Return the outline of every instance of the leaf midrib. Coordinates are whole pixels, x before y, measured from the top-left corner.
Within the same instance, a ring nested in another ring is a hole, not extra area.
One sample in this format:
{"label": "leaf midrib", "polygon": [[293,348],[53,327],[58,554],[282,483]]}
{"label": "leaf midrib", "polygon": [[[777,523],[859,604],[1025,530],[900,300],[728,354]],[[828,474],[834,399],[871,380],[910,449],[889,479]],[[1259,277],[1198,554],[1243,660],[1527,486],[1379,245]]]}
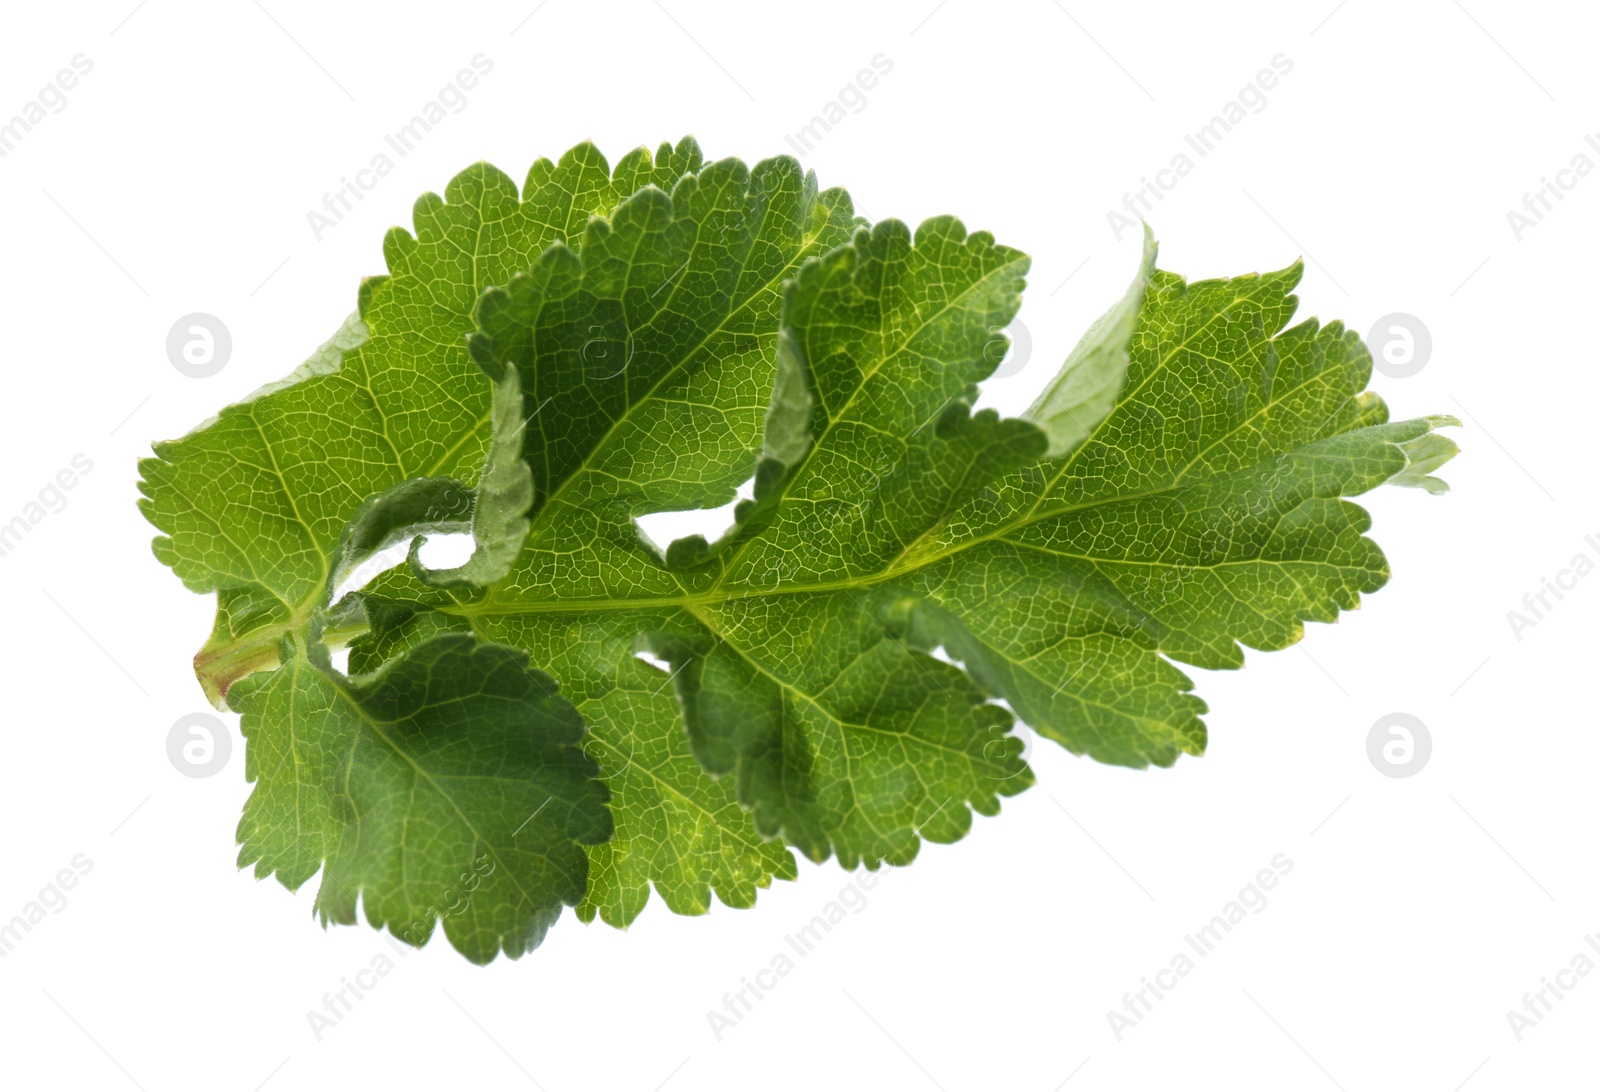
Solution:
{"label": "leaf midrib", "polygon": [[[878,573],[827,581],[789,582],[769,587],[739,585],[714,587],[706,592],[624,598],[602,597],[555,598],[512,601],[487,599],[477,603],[460,603],[438,607],[441,612],[470,619],[537,614],[557,614],[598,610],[631,611],[694,609],[717,606],[734,600],[867,589],[896,580],[993,541],[1012,541],[1011,536],[1036,524],[1066,515],[1109,505],[1126,503],[1195,488],[1195,479],[1153,489],[1032,512],[990,534],[977,536],[909,564],[892,566]],[[1173,563],[1169,567],[1190,569],[1207,567]]]}

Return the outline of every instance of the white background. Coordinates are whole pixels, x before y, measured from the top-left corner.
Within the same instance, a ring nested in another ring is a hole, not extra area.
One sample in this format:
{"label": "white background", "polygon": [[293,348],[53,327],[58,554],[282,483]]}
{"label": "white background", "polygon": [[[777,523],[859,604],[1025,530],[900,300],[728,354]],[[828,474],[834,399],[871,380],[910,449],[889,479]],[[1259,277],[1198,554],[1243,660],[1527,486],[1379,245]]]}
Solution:
{"label": "white background", "polygon": [[[1592,1083],[1600,973],[1581,982],[1519,1041],[1505,1017],[1599,933],[1594,672],[1600,574],[1585,578],[1518,640],[1506,615],[1600,536],[1593,486],[1595,243],[1600,176],[1588,176],[1519,241],[1505,216],[1600,133],[1594,18],[1585,6],[1481,1],[1126,4],[1083,0],[743,3],[655,0],[340,5],[300,0],[10,5],[0,15],[0,117],[9,116],[81,52],[94,69],[0,164],[0,304],[6,316],[0,523],[16,515],[79,452],[94,468],[0,565],[7,605],[0,801],[0,920],[19,912],[78,853],[94,868],[0,963],[0,1083],[17,1087],[172,1090],[469,1087],[571,1089],[1155,1089],[1527,1089]],[[1029,363],[986,398],[1020,410],[1134,271],[1137,237],[1116,238],[1105,217],[1280,53],[1294,70],[1151,214],[1166,268],[1197,279],[1307,262],[1300,311],[1362,330],[1390,311],[1417,315],[1433,333],[1433,357],[1412,379],[1373,378],[1397,418],[1440,411],[1463,417],[1448,497],[1390,488],[1364,499],[1395,576],[1362,610],[1234,673],[1193,672],[1210,707],[1211,752],[1161,772],[1105,768],[1042,743],[1032,754],[1040,783],[953,847],[928,846],[718,1042],[705,1018],[849,880],[832,862],[762,895],[756,909],[680,919],[654,902],[627,933],[565,917],[535,954],[478,969],[440,942],[412,955],[318,1042],[305,1014],[387,946],[369,927],[322,930],[311,917],[314,882],[295,895],[234,869],[234,825],[248,791],[234,715],[232,760],[208,780],[180,776],[165,752],[172,722],[207,707],[188,666],[212,611],[153,559],[135,500],[135,458],[299,362],[353,309],[359,277],[382,271],[380,239],[420,195],[480,158],[521,179],[531,161],[592,137],[610,157],[693,131],[711,158],[771,156],[879,52],[894,69],[803,161],[875,219],[952,213],[1033,255]],[[319,243],[305,216],[479,52],[495,65],[469,98]],[[1106,1018],[1279,852],[1295,867],[1255,913],[1119,1041]],[[195,310],[219,315],[233,332],[233,358],[213,379],[186,379],[166,359],[168,327]],[[1415,777],[1383,777],[1366,756],[1370,726],[1397,710],[1426,722],[1434,754]]]}

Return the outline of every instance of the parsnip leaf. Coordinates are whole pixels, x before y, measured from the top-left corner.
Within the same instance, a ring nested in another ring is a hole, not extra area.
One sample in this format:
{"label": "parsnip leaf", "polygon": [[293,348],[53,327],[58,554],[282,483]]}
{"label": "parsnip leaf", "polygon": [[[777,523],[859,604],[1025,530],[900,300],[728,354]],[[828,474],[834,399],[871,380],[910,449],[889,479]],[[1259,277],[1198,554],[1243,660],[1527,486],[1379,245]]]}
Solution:
{"label": "parsnip leaf", "polygon": [[[1177,663],[1236,669],[1246,648],[1281,649],[1386,583],[1389,568],[1352,497],[1386,482],[1444,492],[1433,472],[1456,452],[1440,416],[1395,423],[1367,383],[1371,356],[1342,323],[1292,322],[1300,268],[1193,284],[1157,268],[1151,239],[1134,281],[1021,419],[971,410],[996,361],[994,333],[1016,317],[1029,259],[951,217],[863,225],[842,190],[821,191],[792,159],[704,164],[688,140],[610,169],[588,145],[535,168],[521,198],[493,168],[476,167],[418,206],[418,236],[390,233],[390,276],[364,287],[360,317],[289,380],[240,405],[143,463],[146,514],[166,533],[156,551],[195,590],[218,590],[218,626],[196,663],[203,683],[244,711],[255,790],[240,828],[242,860],[295,886],[324,867],[323,920],[351,921],[359,893],[373,922],[418,940],[416,921],[442,919],[450,941],[475,961],[535,946],[563,904],[621,927],[641,913],[652,889],[677,913],[753,904],[757,889],[797,873],[789,848],[848,866],[910,862],[923,841],[952,842],[1032,781],[1013,718],[1080,755],[1141,768],[1205,750],[1204,706]],[[720,506],[747,477],[755,486],[724,536],[654,543],[637,521],[655,512]],[[489,851],[508,864],[468,913],[438,908],[425,890]],[[449,572],[424,567],[419,542],[450,530],[474,535],[473,559]],[[381,548],[410,541],[410,563],[335,601],[346,577]],[[350,641],[348,675],[332,668],[326,646]]]}

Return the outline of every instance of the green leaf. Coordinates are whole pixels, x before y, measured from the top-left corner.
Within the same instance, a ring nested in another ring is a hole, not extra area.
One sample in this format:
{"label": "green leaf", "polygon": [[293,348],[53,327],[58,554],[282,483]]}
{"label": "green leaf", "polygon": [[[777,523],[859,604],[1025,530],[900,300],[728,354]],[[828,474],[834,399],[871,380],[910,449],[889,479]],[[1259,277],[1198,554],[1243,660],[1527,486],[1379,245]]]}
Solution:
{"label": "green leaf", "polygon": [[[523,644],[535,660],[563,679],[563,696],[577,705],[589,729],[584,741],[585,752],[600,762],[617,827],[613,840],[590,848],[590,883],[576,914],[586,922],[598,916],[613,926],[625,927],[646,907],[652,886],[672,912],[697,915],[709,910],[711,893],[731,907],[754,906],[756,892],[776,878],[795,879],[796,863],[783,844],[761,838],[736,800],[731,782],[710,780],[692,756],[671,684],[635,656],[634,630],[627,616],[598,615],[525,632]],[[363,614],[370,622],[369,631],[352,643],[349,661],[351,672],[373,671],[408,649],[445,633],[471,633],[469,619],[368,592],[346,599],[346,615]],[[395,573],[378,584],[400,584],[415,574]],[[437,594],[412,582],[411,594]]]}
{"label": "green leaf", "polygon": [[[618,202],[645,184],[667,187],[702,164],[699,146],[687,138],[676,146],[630,153],[612,171],[592,144],[578,145],[554,164],[542,158],[530,168],[521,196],[510,177],[481,162],[453,178],[441,196],[425,194],[414,208],[414,235],[393,227],[383,242],[389,274],[362,283],[358,312],[295,373],[231,407],[179,440],[155,444],[156,457],[141,461],[141,509],[165,535],[154,541],[155,554],[194,591],[218,590],[220,599],[250,603],[249,611],[232,611],[222,640],[213,639],[195,660],[204,687],[218,703],[239,673],[272,664],[282,635],[303,627],[324,589],[334,546],[356,507],[373,494],[416,476],[475,480],[486,456],[492,389],[467,356],[465,340],[479,294],[530,265],[553,241],[581,236],[591,216],[610,214]],[[516,483],[497,484],[510,503]]]}
{"label": "green leaf", "polygon": [[549,677],[528,667],[525,652],[445,634],[411,648],[372,675],[346,680],[302,644],[286,651],[280,669],[239,680],[231,694],[247,744],[247,776],[255,785],[238,828],[241,867],[254,864],[257,877],[275,874],[292,891],[325,867],[316,905],[322,921],[354,922],[358,896],[370,923],[418,946],[427,940],[439,919],[452,945],[474,962],[486,963],[502,951],[513,959],[537,945],[564,905],[577,905],[587,888],[588,860],[582,846],[604,843],[613,827],[597,764],[578,748],[583,722]]}
{"label": "green leaf", "polygon": [[[575,149],[554,173],[535,165],[528,192],[559,187],[613,220],[567,218],[545,249],[516,262],[499,248],[478,273],[501,278],[509,290],[489,293],[482,306],[531,305],[525,293],[543,275],[562,293],[548,313],[578,379],[567,391],[549,374],[523,374],[477,352],[494,388],[493,422],[442,416],[431,423],[430,444],[489,457],[475,492],[456,477],[406,477],[452,469],[407,458],[387,463],[356,442],[288,480],[281,491],[317,490],[343,466],[372,458],[371,494],[333,537],[306,534],[329,558],[301,574],[333,588],[374,551],[431,534],[472,530],[479,547],[466,567],[447,573],[424,571],[413,548],[411,579],[435,585],[490,582],[520,546],[536,481],[543,506],[562,460],[588,449],[596,469],[636,481],[631,510],[644,511],[681,497],[731,499],[760,440],[761,418],[770,384],[782,283],[801,262],[846,240],[855,220],[843,190],[822,192],[792,159],[768,160],[749,170],[733,159],[700,169],[698,149],[676,161],[695,170],[643,175],[636,154],[613,171],[613,190],[604,190],[604,161],[589,148]],[[579,914],[624,925],[641,911],[653,883],[671,909],[704,913],[712,893],[729,905],[748,906],[773,877],[793,878],[796,864],[784,846],[759,838],[729,787],[707,779],[688,751],[672,694],[633,656],[630,636],[620,663],[592,699],[578,695],[597,730],[585,743],[603,761],[614,790],[618,837],[594,851],[596,879]],[[197,664],[214,694],[243,672],[275,666],[282,634],[304,626],[321,598],[296,586],[294,608],[254,581],[219,592],[219,627]],[[357,634],[380,612],[383,634],[352,650],[352,666],[371,671],[396,650],[452,628],[422,613],[367,595],[329,618],[333,637]],[[253,458],[223,438],[207,438],[216,445],[214,465],[161,444],[163,460],[146,466],[147,511],[165,503],[190,522],[250,517],[190,509],[162,474],[234,479],[225,460]],[[690,445],[659,468],[628,466],[630,429],[714,436],[717,444]],[[442,246],[428,286],[451,300],[450,324],[408,334],[412,349],[448,344],[462,311],[455,278],[461,265]],[[437,351],[430,369],[414,354],[419,385],[432,372],[454,373],[460,360],[454,351]],[[313,392],[337,414],[345,411],[335,388]],[[412,393],[410,416],[426,420],[428,407]],[[613,198],[637,181],[637,194],[619,209]],[[608,722],[606,712],[620,700],[628,713]],[[478,219],[487,224],[510,205],[492,208]],[[581,403],[588,387],[601,388],[598,401]],[[406,295],[413,301],[427,290],[419,282]],[[517,458],[524,445],[542,458]],[[591,258],[584,275],[578,254]]]}
{"label": "green leaf", "polygon": [[[1431,494],[1438,495],[1449,491],[1449,485],[1441,479],[1431,476],[1431,472],[1450,460],[1459,450],[1456,444],[1446,437],[1430,431],[1400,443],[1408,461],[1406,467],[1389,480],[1391,484],[1424,489]],[[1434,415],[1425,419],[1432,428],[1460,426],[1460,420],[1448,415]]]}
{"label": "green leaf", "polygon": [[1121,392],[1130,360],[1129,352],[1147,285],[1155,269],[1157,246],[1147,223],[1144,230],[1144,251],[1138,273],[1124,297],[1093,323],[1070,353],[1060,373],[1023,416],[1043,428],[1049,440],[1048,454],[1053,457],[1069,452],[1087,438],[1113,408]]}
{"label": "green leaf", "polygon": [[1372,366],[1366,346],[1340,323],[1287,325],[1296,308],[1300,264],[1277,273],[1190,284],[1167,272],[1152,276],[1132,343],[1127,381],[1114,409],[1076,450],[1021,470],[967,504],[904,559],[918,593],[936,608],[917,619],[915,643],[944,642],[991,694],[1002,696],[1029,726],[1078,753],[1125,766],[1170,765],[1179,754],[1204,752],[1203,704],[1169,658],[1213,669],[1243,666],[1241,646],[1276,650],[1301,639],[1304,620],[1330,622],[1388,581],[1388,566],[1378,546],[1364,536],[1370,519],[1346,498],[1395,478],[1402,483],[1415,452],[1431,470],[1456,450],[1433,432],[1447,417],[1385,425],[1388,409],[1364,387]]}
{"label": "green leaf", "polygon": [[[628,580],[660,594],[674,586],[632,521],[648,511],[731,501],[757,447],[772,380],[782,285],[804,261],[845,242],[855,221],[842,191],[820,192],[792,159],[776,159],[749,169],[729,159],[684,179],[670,195],[646,189],[622,204],[608,221],[594,221],[575,246],[554,246],[504,288],[485,292],[471,351],[491,376],[519,371],[530,412],[520,431],[536,485],[531,531],[522,560],[499,589],[577,581],[619,594]],[[793,877],[796,866],[785,848],[758,837],[731,786],[706,779],[684,740],[673,690],[633,657],[639,625],[623,618],[620,640],[612,619],[552,616],[534,630],[495,622],[493,594],[471,608],[474,632],[528,649],[541,665],[565,664],[561,676],[591,725],[613,799],[618,837],[595,855],[597,874],[584,912],[624,925],[644,907],[650,883],[678,913],[703,913],[713,892],[727,904],[746,907],[773,876]]]}
{"label": "green leaf", "polygon": [[[450,607],[493,638],[528,647],[542,629],[575,615],[617,610],[632,618],[644,647],[668,661],[695,754],[712,774],[733,776],[759,828],[818,858],[834,852],[845,862],[908,859],[930,811],[948,823],[928,836],[959,837],[970,806],[984,812],[1029,779],[1004,763],[1006,716],[981,698],[1001,698],[1039,733],[1108,763],[1162,766],[1205,749],[1204,706],[1172,659],[1213,668],[1241,666],[1243,645],[1272,650],[1299,640],[1305,620],[1332,621],[1389,577],[1363,510],[1343,499],[1442,460],[1454,447],[1431,432],[1443,418],[1388,425],[1382,401],[1362,391],[1371,369],[1365,346],[1340,324],[1288,326],[1300,270],[1189,285],[1171,274],[1151,273],[1122,352],[1110,334],[1070,361],[1128,359],[1127,384],[1078,447],[1052,458],[1041,430],[964,409],[989,368],[982,351],[987,331],[1014,315],[1026,260],[948,219],[921,227],[914,247],[903,227],[888,221],[804,269],[789,290],[757,492],[724,542],[675,542],[661,560],[605,515],[606,482],[588,484],[583,512],[539,511],[523,559],[482,601]],[[926,655],[941,647],[965,669],[960,673]],[[547,365],[537,352],[520,360],[525,371]]]}
{"label": "green leaf", "polygon": [[[518,554],[528,529],[527,511],[532,500],[532,476],[519,451],[522,404],[518,372],[508,368],[493,378],[492,439],[476,492],[451,478],[414,478],[367,499],[341,534],[327,582],[327,594],[332,597],[372,555],[409,541],[411,568],[418,578],[434,587],[450,587],[489,583],[504,577]],[[430,534],[468,533],[474,538],[474,552],[464,564],[448,570],[429,569],[420,561],[419,550]]]}
{"label": "green leaf", "polygon": [[[821,192],[793,160],[704,165],[688,142],[611,170],[587,147],[535,169],[521,198],[492,168],[477,167],[419,206],[419,235],[390,234],[391,276],[364,288],[360,318],[291,378],[170,446],[145,464],[146,513],[168,534],[156,549],[192,587],[218,590],[218,624],[196,663],[203,682],[245,710],[255,791],[240,831],[245,858],[295,886],[325,862],[324,919],[350,921],[359,893],[379,925],[436,920],[474,960],[532,947],[563,905],[626,926],[656,892],[677,913],[751,904],[759,888],[797,871],[788,847],[847,865],[909,862],[925,839],[949,843],[1032,782],[1012,716],[1077,753],[1128,766],[1165,765],[1205,749],[1204,707],[1177,663],[1238,668],[1245,648],[1280,649],[1385,583],[1389,569],[1352,497],[1387,481],[1443,492],[1433,472],[1455,452],[1439,417],[1390,424],[1361,341],[1339,323],[1291,325],[1300,269],[1192,284],[1155,268],[1152,239],[1130,290],[1086,335],[1025,418],[971,410],[996,357],[991,332],[1015,318],[1029,259],[952,218],[859,225],[842,190]],[[528,837],[541,847],[459,915],[420,890],[458,867],[477,837],[508,855]],[[725,536],[654,544],[636,522],[648,513],[719,506],[754,479]],[[412,560],[335,604],[330,593],[379,549],[410,540]],[[416,549],[427,534],[469,531],[474,558],[448,573],[426,570]],[[542,792],[567,806],[509,830],[509,816]],[[366,822],[351,801],[392,814],[404,792],[415,823]],[[351,643],[349,678],[330,666],[322,640]],[[436,788],[441,778],[481,787],[465,795]]]}
{"label": "green leaf", "polygon": [[518,427],[535,483],[535,510],[574,508],[596,495],[624,515],[731,500],[758,444],[771,387],[781,288],[802,262],[847,240],[854,221],[847,196],[839,189],[821,193],[793,159],[779,158],[747,168],[737,160],[723,160],[683,179],[671,194],[649,187],[623,202],[608,220],[594,220],[574,246],[553,246],[503,286],[487,290],[480,302],[470,351],[492,376],[514,363],[520,371],[525,403],[533,407]]}
{"label": "green leaf", "polygon": [[[672,684],[635,655],[636,621],[626,614],[598,612],[588,616],[551,617],[538,627],[517,627],[519,646],[563,681],[563,692],[577,705],[590,729],[585,750],[601,763],[603,778],[611,790],[617,836],[609,843],[591,848],[590,890],[576,912],[585,922],[597,916],[612,926],[626,926],[645,908],[653,888],[670,911],[695,915],[708,911],[712,894],[728,907],[750,907],[773,878],[795,879],[795,859],[782,843],[762,838],[737,800],[733,783],[710,779],[692,756]],[[485,632],[514,630],[512,625],[482,626]]]}
{"label": "green leaf", "polygon": [[505,576],[519,554],[529,526],[526,515],[533,501],[533,481],[530,469],[521,456],[520,429],[525,414],[518,372],[509,369],[491,377],[493,388],[490,425],[492,439],[472,502],[471,519],[466,529],[474,540],[474,551],[465,563],[450,570],[426,570],[415,555],[423,539],[413,538],[412,565],[423,579],[436,586],[479,585],[491,583]]}
{"label": "green leaf", "polygon": [[[549,648],[549,631],[607,611],[669,665],[694,753],[713,775],[731,775],[761,834],[779,835],[815,860],[836,854],[844,865],[909,862],[922,838],[953,842],[969,829],[972,810],[993,815],[1000,799],[1032,783],[1006,711],[989,703],[960,671],[904,643],[894,632],[908,603],[894,588],[873,588],[873,576],[968,496],[1008,468],[1043,452],[1043,436],[1032,425],[966,413],[976,382],[992,370],[983,348],[1015,313],[1027,258],[947,218],[924,224],[915,248],[905,225],[890,221],[802,269],[787,291],[778,390],[795,392],[775,402],[755,495],[727,543],[671,550],[672,566],[640,539],[630,522],[641,474],[605,472],[598,451],[535,514],[526,549],[513,573],[479,601],[446,608],[471,619],[476,632],[523,647]],[[551,278],[537,271],[505,301],[488,296],[481,316],[485,337],[473,347],[562,390],[582,387],[582,362],[570,354],[575,335],[542,318]],[[656,466],[684,450],[668,429],[631,442],[630,460]],[[589,242],[581,264],[587,269],[596,247]]]}

